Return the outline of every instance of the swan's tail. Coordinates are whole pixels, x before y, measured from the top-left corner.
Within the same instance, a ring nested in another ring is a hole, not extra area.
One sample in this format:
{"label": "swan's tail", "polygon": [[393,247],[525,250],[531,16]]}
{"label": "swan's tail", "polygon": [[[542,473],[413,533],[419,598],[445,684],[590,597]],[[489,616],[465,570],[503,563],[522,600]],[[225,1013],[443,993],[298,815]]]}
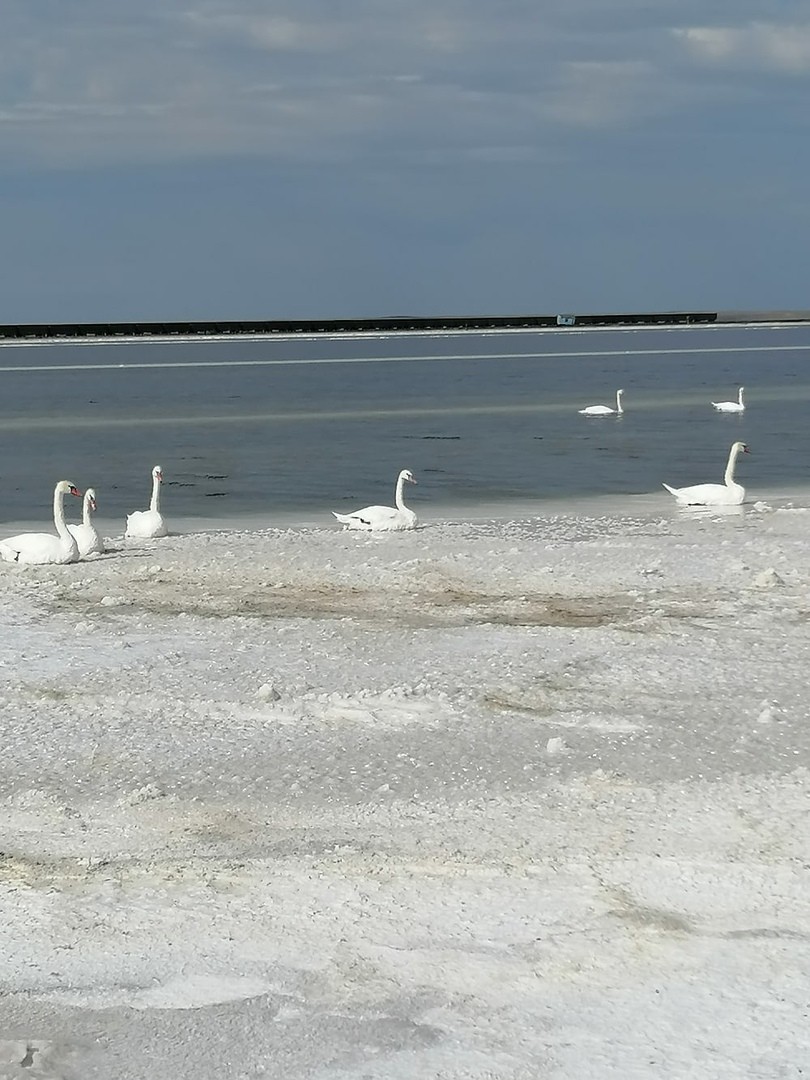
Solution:
{"label": "swan's tail", "polygon": [[679,491],[665,483],[663,483],[662,486],[675,497],[679,499]]}
{"label": "swan's tail", "polygon": [[373,528],[372,522],[366,518],[360,517],[358,513],[347,515],[342,514],[332,511],[335,518],[345,526],[351,529],[360,530],[369,530]]}
{"label": "swan's tail", "polygon": [[2,543],[0,543],[0,560],[8,562],[16,562],[19,558],[19,552],[13,548]]}

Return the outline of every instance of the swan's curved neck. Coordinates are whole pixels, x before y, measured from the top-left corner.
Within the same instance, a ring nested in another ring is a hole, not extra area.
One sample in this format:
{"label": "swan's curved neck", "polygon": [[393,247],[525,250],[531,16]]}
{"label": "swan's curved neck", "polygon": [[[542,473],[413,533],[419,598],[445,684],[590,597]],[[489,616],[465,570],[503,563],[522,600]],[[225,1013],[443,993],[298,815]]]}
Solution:
{"label": "swan's curved neck", "polygon": [[738,403],[741,407],[744,403],[743,398],[744,388],[740,386],[738,394]]}
{"label": "swan's curved neck", "polygon": [[739,446],[733,445],[730,451],[724,478],[726,486],[732,486],[735,482],[734,478],[735,476],[736,461],[739,453]]}
{"label": "swan's curved neck", "polygon": [[623,414],[622,399],[621,401],[622,396],[621,392],[617,392],[616,400],[617,406],[616,410],[618,414]]}
{"label": "swan's curved neck", "polygon": [[90,504],[90,498],[86,493],[83,500],[83,523],[86,527],[91,525]]}
{"label": "swan's curved neck", "polygon": [[160,480],[158,476],[154,474],[153,479],[153,483],[150,504],[150,510],[154,512],[159,512]]}
{"label": "swan's curved neck", "polygon": [[54,523],[58,534],[64,540],[72,542],[72,537],[65,523],[64,502],[64,495],[57,486],[54,491],[53,510]]}
{"label": "swan's curved neck", "polygon": [[403,476],[399,476],[398,479],[395,492],[395,502],[397,509],[402,510],[406,509],[403,496],[405,480]]}

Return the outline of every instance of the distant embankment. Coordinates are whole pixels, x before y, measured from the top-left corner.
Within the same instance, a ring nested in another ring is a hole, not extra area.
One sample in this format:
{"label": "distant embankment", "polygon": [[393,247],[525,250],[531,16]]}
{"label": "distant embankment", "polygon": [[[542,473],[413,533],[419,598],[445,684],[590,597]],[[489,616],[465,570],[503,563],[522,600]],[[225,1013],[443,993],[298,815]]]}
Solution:
{"label": "distant embankment", "polygon": [[668,312],[660,313],[588,315],[587,314],[494,316],[424,317],[404,316],[373,318],[199,321],[92,323],[0,324],[0,341],[141,338],[203,336],[289,335],[386,333],[416,331],[522,329],[568,326],[676,325],[712,323],[717,320],[717,312]]}
{"label": "distant embankment", "polygon": [[141,322],[0,324],[0,344],[27,341],[64,341],[198,337],[387,333],[427,331],[472,331],[569,327],[596,327],[693,325],[730,322],[805,322],[810,320],[809,312],[700,312],[651,313],[425,317],[403,316],[373,318]]}

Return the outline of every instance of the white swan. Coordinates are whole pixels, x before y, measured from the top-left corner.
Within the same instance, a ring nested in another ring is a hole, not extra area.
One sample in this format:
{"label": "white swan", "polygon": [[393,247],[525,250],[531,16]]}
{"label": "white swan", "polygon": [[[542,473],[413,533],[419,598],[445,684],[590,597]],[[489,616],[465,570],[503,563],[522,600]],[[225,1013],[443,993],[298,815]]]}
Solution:
{"label": "white swan", "polygon": [[159,506],[160,498],[160,485],[163,479],[162,469],[160,465],[155,465],[152,470],[153,484],[149,511],[135,511],[127,516],[125,536],[141,538],[154,538],[167,536],[168,531],[165,521],[160,512]]}
{"label": "white swan", "polygon": [[396,531],[416,528],[417,518],[415,513],[404,505],[403,492],[405,482],[417,484],[411,470],[401,470],[398,476],[395,493],[395,507],[375,505],[369,506],[350,514],[341,514],[333,511],[335,518],[349,529],[357,529],[369,531]]}
{"label": "white swan", "polygon": [[582,409],[578,410],[579,414],[589,416],[596,416],[623,415],[622,401],[621,400],[625,389],[618,389],[616,395],[616,408],[614,409],[605,405],[592,405]]}
{"label": "white swan", "polygon": [[739,389],[737,402],[730,401],[712,402],[711,403],[715,410],[723,412],[738,413],[745,411],[744,396],[745,387],[741,386]]}
{"label": "white swan", "polygon": [[104,553],[104,542],[92,522],[91,515],[96,509],[95,489],[87,488],[84,494],[83,505],[83,519],[82,524],[68,524],[67,528],[76,540],[80,556],[86,556],[93,553]]}
{"label": "white swan", "polygon": [[678,501],[682,505],[739,505],[744,501],[745,488],[734,481],[736,461],[740,452],[750,453],[748,446],[740,441],[735,441],[731,447],[725,472],[724,484],[705,484],[682,488],[674,488],[664,483],[663,485]]}
{"label": "white swan", "polygon": [[79,550],[75,539],[66,526],[64,511],[64,496],[68,494],[81,498],[81,493],[71,482],[62,480],[54,488],[53,509],[54,522],[58,536],[48,533],[26,533],[17,535],[0,542],[0,557],[5,561],[23,564],[64,564],[76,562],[79,558]]}

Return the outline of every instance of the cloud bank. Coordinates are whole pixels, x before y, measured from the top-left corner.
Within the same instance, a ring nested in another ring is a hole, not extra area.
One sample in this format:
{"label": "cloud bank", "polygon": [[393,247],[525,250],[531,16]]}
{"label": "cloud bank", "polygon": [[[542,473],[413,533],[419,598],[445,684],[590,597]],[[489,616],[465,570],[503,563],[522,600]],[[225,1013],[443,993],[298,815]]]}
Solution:
{"label": "cloud bank", "polygon": [[752,22],[753,5],[715,4],[710,25],[704,5],[625,0],[607,4],[589,0],[540,7],[528,0],[507,0],[495,6],[480,0],[383,5],[367,0],[348,5],[330,0],[185,4],[176,0],[150,0],[119,7],[92,0],[67,5],[8,0],[0,49],[0,148],[6,161],[61,166],[248,155],[291,161],[345,160],[388,156],[523,160],[548,154],[550,142],[574,129],[630,128],[656,117],[670,117],[729,96],[717,83],[717,72],[754,74],[803,76],[810,70],[810,24],[797,22],[795,5],[774,3],[772,22]]}

